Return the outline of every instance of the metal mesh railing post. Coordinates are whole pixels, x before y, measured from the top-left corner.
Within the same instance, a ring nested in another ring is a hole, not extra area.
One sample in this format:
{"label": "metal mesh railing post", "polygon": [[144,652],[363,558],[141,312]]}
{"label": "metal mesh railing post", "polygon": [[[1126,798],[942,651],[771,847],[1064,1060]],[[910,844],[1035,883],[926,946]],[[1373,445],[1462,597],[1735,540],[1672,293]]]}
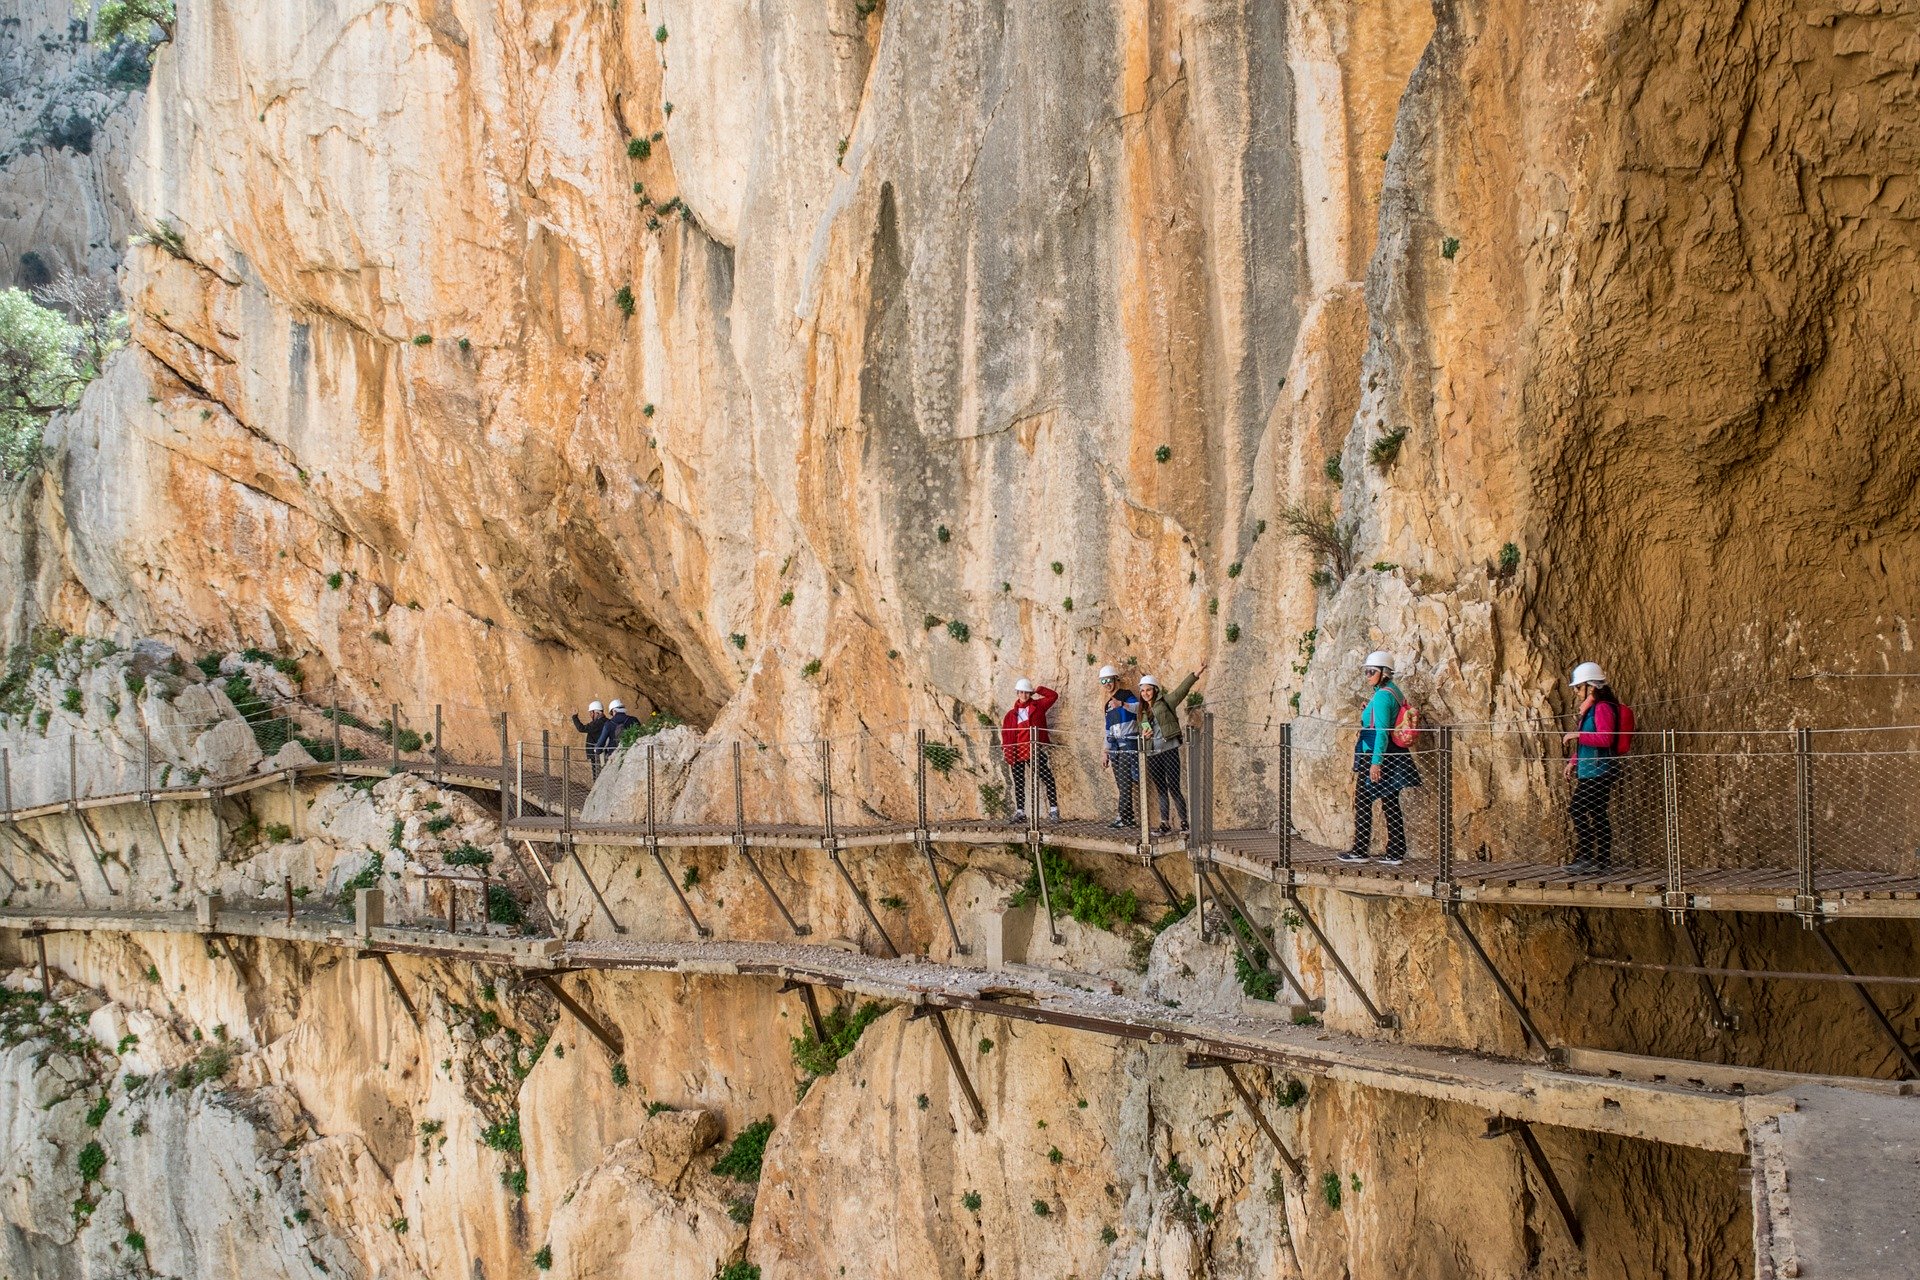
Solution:
{"label": "metal mesh railing post", "polygon": [[571,744],[562,746],[561,753],[560,797],[560,822],[563,838],[571,833]]}
{"label": "metal mesh railing post", "polygon": [[1666,884],[1663,903],[1672,911],[1682,911],[1687,905],[1682,879],[1681,822],[1677,751],[1675,730],[1662,731],[1660,743],[1663,795],[1664,839],[1666,858]]}
{"label": "metal mesh railing post", "polygon": [[1437,814],[1436,818],[1437,856],[1434,896],[1443,901],[1453,901],[1457,896],[1454,873],[1453,731],[1451,726],[1441,726],[1437,732]]}
{"label": "metal mesh railing post", "polygon": [[338,693],[336,689],[332,697],[330,711],[332,750],[335,783],[344,781],[344,765],[342,753],[342,737]]}
{"label": "metal mesh railing post", "polygon": [[1814,806],[1814,786],[1811,729],[1802,727],[1796,731],[1794,745],[1796,764],[1796,855],[1797,889],[1795,909],[1805,922],[1811,922],[1820,911],[1815,869]]}
{"label": "metal mesh railing post", "polygon": [[[506,711],[501,711],[498,717],[499,752],[500,766],[500,810],[504,821],[509,809],[511,777],[509,771],[510,762],[508,717]],[[435,749],[437,754],[439,748],[437,739]]]}
{"label": "metal mesh railing post", "polygon": [[[434,704],[434,730],[432,748],[433,771],[432,778],[435,785],[439,785],[443,778],[442,766],[444,759],[443,743],[444,737],[442,708],[441,704]],[[502,813],[506,812],[503,804]]]}
{"label": "metal mesh railing post", "polygon": [[400,732],[399,707],[397,703],[390,703],[389,731],[390,759],[390,773],[397,774],[400,770]]}
{"label": "metal mesh railing post", "polygon": [[1278,867],[1283,881],[1290,886],[1292,882],[1293,854],[1293,816],[1294,726],[1289,722],[1282,726],[1279,753],[1277,822],[1278,854]]}

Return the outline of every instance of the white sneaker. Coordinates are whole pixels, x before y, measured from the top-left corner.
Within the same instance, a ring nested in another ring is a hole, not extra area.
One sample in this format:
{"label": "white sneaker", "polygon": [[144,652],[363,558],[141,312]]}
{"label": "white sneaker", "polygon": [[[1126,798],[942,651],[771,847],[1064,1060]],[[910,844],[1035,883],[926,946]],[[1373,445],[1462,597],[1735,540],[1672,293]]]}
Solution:
{"label": "white sneaker", "polygon": [[1024,822],[1027,816],[1024,809],[1015,809],[1012,815],[1012,821],[1017,822]]}
{"label": "white sneaker", "polygon": [[1049,807],[1049,821],[1057,823],[1060,819],[1060,814],[1057,807]]}

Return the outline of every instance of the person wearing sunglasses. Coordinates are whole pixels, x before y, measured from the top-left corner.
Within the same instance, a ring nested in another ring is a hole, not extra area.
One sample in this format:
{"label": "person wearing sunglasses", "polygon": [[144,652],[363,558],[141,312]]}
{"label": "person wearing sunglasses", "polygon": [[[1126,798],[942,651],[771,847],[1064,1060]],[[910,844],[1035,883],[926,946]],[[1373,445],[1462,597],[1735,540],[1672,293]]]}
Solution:
{"label": "person wearing sunglasses", "polygon": [[1114,777],[1118,793],[1117,817],[1108,825],[1114,828],[1131,828],[1139,822],[1134,800],[1140,775],[1141,747],[1139,729],[1140,699],[1125,687],[1116,668],[1110,665],[1100,668],[1099,679],[1105,710],[1105,760]]}

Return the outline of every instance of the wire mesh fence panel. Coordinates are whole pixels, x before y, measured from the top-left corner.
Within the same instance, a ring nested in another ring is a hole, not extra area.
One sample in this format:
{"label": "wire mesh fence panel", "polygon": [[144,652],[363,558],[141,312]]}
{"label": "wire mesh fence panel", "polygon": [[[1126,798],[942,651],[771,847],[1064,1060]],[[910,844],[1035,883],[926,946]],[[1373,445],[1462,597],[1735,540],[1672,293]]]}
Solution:
{"label": "wire mesh fence panel", "polygon": [[1791,734],[1694,732],[1675,736],[1674,803],[1683,886],[1691,888],[1790,888],[1797,859],[1797,766]]}
{"label": "wire mesh fence panel", "polygon": [[1269,741],[1245,741],[1217,722],[1212,743],[1212,769],[1213,825],[1216,832],[1277,832],[1280,818],[1283,777],[1282,745],[1277,735]]}
{"label": "wire mesh fence panel", "polygon": [[1920,878],[1920,730],[1900,729],[1811,734],[1806,766],[1815,892],[1876,891],[1911,892]]}
{"label": "wire mesh fence panel", "polygon": [[916,824],[918,811],[919,737],[911,727],[895,726],[831,739],[829,764],[837,833],[854,835],[862,831],[909,829]]}
{"label": "wire mesh fence panel", "polygon": [[931,825],[982,820],[1009,823],[1014,805],[1013,773],[1003,751],[998,730],[984,727],[967,729],[945,727],[937,731],[929,727],[923,753],[928,765],[928,820]]}
{"label": "wire mesh fence panel", "polygon": [[1452,741],[1455,862],[1500,862],[1542,867],[1578,863],[1577,871],[1665,867],[1666,854],[1665,769],[1657,750],[1645,749],[1588,763],[1589,778],[1579,778],[1579,765],[1568,758],[1561,731],[1453,731]]}
{"label": "wire mesh fence panel", "polygon": [[741,797],[746,825],[751,829],[824,829],[825,784],[824,763],[820,742],[776,743],[742,741],[739,752]]}

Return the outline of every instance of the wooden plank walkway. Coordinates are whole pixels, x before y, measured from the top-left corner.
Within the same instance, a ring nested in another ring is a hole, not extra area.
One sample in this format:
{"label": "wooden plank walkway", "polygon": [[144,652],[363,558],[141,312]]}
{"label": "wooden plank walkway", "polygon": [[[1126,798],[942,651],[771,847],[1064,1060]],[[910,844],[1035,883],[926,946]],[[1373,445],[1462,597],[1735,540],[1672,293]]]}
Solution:
{"label": "wooden plank walkway", "polygon": [[213,933],[375,953],[458,959],[541,973],[583,969],[771,979],[833,988],[896,1003],[1019,1020],[1305,1074],[1466,1107],[1494,1116],[1724,1152],[1743,1152],[1752,1116],[1783,1114],[1793,1103],[1684,1083],[1584,1073],[1452,1049],[1392,1043],[1264,1016],[1166,1008],[1156,1003],[1089,989],[1098,984],[1023,966],[998,970],[964,968],[915,957],[884,959],[829,946],[796,943],[583,941],[456,934],[415,926],[370,928],[364,936],[336,915],[300,914],[290,923],[280,914],[221,910],[211,931],[186,912],[33,911],[0,909],[0,929],[27,934]]}
{"label": "wooden plank walkway", "polygon": [[[540,843],[671,849],[730,847],[743,837],[756,848],[823,849],[830,843],[825,825],[758,822],[749,814],[745,824],[699,823],[579,820],[587,790],[538,773],[516,774],[499,766],[402,756],[400,770],[450,786],[497,794],[506,786],[511,808],[543,810],[538,815],[508,816],[504,828],[509,837]],[[1254,878],[1374,896],[1433,899],[1440,866],[1431,856],[1413,856],[1399,866],[1340,863],[1334,851],[1296,837],[1291,843],[1291,866],[1282,866],[1278,838],[1270,829],[1217,830],[1207,848],[1191,850],[1184,834],[1140,839],[1137,830],[1071,817],[1038,827],[1046,845],[1142,863],[1189,852]],[[1666,878],[1663,866],[1619,867],[1603,873],[1575,873],[1553,859],[1455,859],[1452,880],[1461,901],[1514,905],[1665,909]],[[288,780],[362,779],[391,777],[391,759],[317,763],[224,782],[111,794],[23,807],[8,815],[15,822],[144,803],[191,803],[238,796]],[[1796,911],[1797,876],[1790,867],[1683,867],[1683,885],[1693,909],[1775,913]],[[1818,882],[1823,916],[1920,918],[1920,876],[1822,867]],[[932,844],[1025,846],[1030,833],[1026,825],[990,819],[930,819],[924,838]],[[915,848],[922,835],[910,822],[835,822],[831,844],[837,848]]]}

